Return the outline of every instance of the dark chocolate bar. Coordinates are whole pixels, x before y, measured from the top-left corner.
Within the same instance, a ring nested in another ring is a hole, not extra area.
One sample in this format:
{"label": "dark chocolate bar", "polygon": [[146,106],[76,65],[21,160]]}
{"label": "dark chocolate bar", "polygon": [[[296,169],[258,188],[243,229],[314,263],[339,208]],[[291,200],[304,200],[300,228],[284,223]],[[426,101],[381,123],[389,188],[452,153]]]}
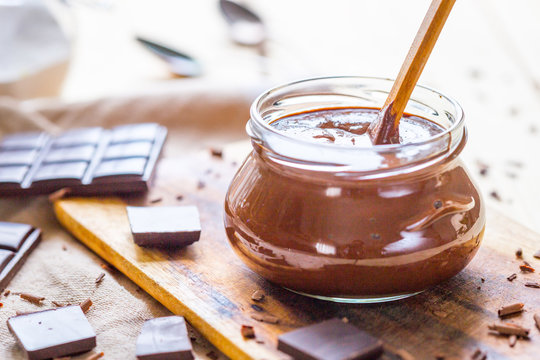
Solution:
{"label": "dark chocolate bar", "polygon": [[187,330],[184,318],[179,316],[169,316],[148,320],[145,322],[136,343],[136,355],[138,360],[189,360],[193,359],[191,342]]}
{"label": "dark chocolate bar", "polygon": [[55,358],[85,352],[93,349],[96,345],[96,335],[79,305],[61,307],[56,309],[48,310],[25,314],[9,318],[7,322],[9,329],[14,335],[24,350],[29,360],[35,360]]}
{"label": "dark chocolate bar", "polygon": [[50,136],[44,133],[25,133],[9,135],[0,140],[0,195],[47,194],[66,187],[71,189],[70,194],[83,195],[141,192],[146,191],[165,140],[167,131],[164,127],[154,123],[124,125],[108,130],[98,127],[70,130],[56,137]]}
{"label": "dark chocolate bar", "polygon": [[382,342],[352,325],[344,322],[339,319],[333,319],[286,333],[278,337],[278,350],[282,351],[297,360],[337,360],[376,359],[382,354],[383,350]]}
{"label": "dark chocolate bar", "polygon": [[127,212],[134,240],[137,245],[153,247],[178,247],[190,245],[194,242],[199,240],[201,228],[197,207],[193,206],[163,206],[161,207],[127,207]]}
{"label": "dark chocolate bar", "polygon": [[41,239],[41,230],[26,224],[2,222],[0,222],[0,290],[4,289],[26,260],[28,256],[37,245]]}

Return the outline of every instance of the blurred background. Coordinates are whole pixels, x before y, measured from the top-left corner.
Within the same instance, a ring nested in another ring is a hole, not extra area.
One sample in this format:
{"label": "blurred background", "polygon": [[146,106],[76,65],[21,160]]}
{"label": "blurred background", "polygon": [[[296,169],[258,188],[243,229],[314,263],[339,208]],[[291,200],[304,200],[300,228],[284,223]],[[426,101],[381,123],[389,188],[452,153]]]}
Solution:
{"label": "blurred background", "polygon": [[[180,82],[228,85],[249,84],[263,88],[295,79],[327,75],[359,75],[395,77],[429,5],[430,0],[319,0],[245,0],[240,2],[257,14],[264,23],[263,41],[255,45],[240,45],[231,38],[235,31],[222,11],[218,0],[63,0],[0,0],[0,95],[23,99],[53,97],[64,101],[75,102],[145,91]],[[527,226],[540,232],[540,213],[537,206],[540,197],[538,156],[540,151],[540,40],[540,3],[535,0],[476,0],[457,2],[419,82],[432,87],[458,100],[465,110],[470,136],[464,157],[479,182],[489,202]],[[136,39],[138,37],[156,42],[186,54],[196,60],[200,75],[193,77],[180,77],[171,73],[170,66]]]}

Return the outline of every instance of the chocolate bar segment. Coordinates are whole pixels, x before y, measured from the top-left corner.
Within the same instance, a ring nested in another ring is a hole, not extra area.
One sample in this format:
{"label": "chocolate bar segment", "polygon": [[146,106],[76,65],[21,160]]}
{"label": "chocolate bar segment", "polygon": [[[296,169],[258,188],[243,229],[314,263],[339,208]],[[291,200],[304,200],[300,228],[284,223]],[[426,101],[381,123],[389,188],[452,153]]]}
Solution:
{"label": "chocolate bar segment", "polygon": [[29,255],[38,244],[41,239],[41,230],[33,228],[30,225],[15,223],[0,222],[0,290],[5,288],[27,259]]}
{"label": "chocolate bar segment", "polygon": [[298,360],[335,360],[376,359],[382,354],[383,350],[382,342],[352,325],[344,322],[339,319],[332,319],[323,322],[280,335],[278,338],[278,349]]}
{"label": "chocolate bar segment", "polygon": [[136,343],[136,355],[138,360],[190,360],[194,358],[192,352],[192,345],[187,330],[184,318],[179,316],[170,316],[147,320],[144,324]]}
{"label": "chocolate bar segment", "polygon": [[16,316],[8,319],[8,326],[10,330],[16,338],[30,360],[36,360],[56,358],[88,351],[92,349],[96,346],[96,335],[79,305],[74,305]]}
{"label": "chocolate bar segment", "polygon": [[9,135],[0,140],[0,196],[32,194],[46,194],[69,186],[71,195],[82,195],[141,192],[147,190],[168,131],[156,123],[141,124],[124,125],[108,130],[97,127],[70,130],[55,138],[43,133],[28,133]]}
{"label": "chocolate bar segment", "polygon": [[141,246],[168,247],[178,247],[190,245],[194,242],[199,240],[201,229],[198,210],[195,206],[164,206],[162,207],[127,207],[127,213],[135,243]]}

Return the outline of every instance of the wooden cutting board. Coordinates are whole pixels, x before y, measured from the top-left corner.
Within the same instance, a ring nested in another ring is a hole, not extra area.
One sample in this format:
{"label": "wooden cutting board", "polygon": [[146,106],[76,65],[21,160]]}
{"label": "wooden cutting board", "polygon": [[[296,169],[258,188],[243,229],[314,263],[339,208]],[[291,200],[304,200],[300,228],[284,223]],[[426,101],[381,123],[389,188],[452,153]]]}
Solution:
{"label": "wooden cutting board", "polygon": [[[269,283],[243,265],[229,246],[223,226],[223,203],[226,189],[237,167],[235,163],[202,154],[178,159],[163,159],[159,168],[155,186],[149,194],[140,198],[72,198],[55,201],[54,208],[59,221],[77,238],[104,259],[113,265],[174,313],[182,315],[225,354],[234,359],[284,359],[289,358],[276,350],[277,335],[330,317],[346,317],[357,326],[380,338],[392,349],[404,349],[418,359],[432,359],[437,355],[446,355],[445,359],[468,359],[477,348],[487,351],[489,359],[537,359],[540,348],[540,331],[534,326],[533,313],[540,312],[540,289],[524,287],[525,281],[540,281],[539,273],[525,274],[519,272],[519,262],[513,254],[518,247],[523,248],[524,258],[540,271],[540,261],[531,257],[540,247],[540,235],[534,233],[489,208],[486,233],[480,251],[468,267],[454,278],[412,298],[390,303],[367,305],[352,305],[329,303],[300,296]],[[166,251],[140,248],[133,243],[125,208],[126,203],[131,204],[157,206],[177,204],[198,206],[203,230],[200,241],[182,250]],[[530,340],[520,340],[513,349],[509,347],[507,338],[488,334],[487,325],[498,321],[497,308],[517,301],[525,303],[525,312],[508,320],[531,329]],[[265,312],[281,319],[278,324],[259,323],[250,317],[253,312],[251,293],[261,288],[268,296],[258,304]],[[259,342],[242,339],[240,330],[242,324],[253,325]],[[505,278],[514,272],[519,276],[511,283]]]}

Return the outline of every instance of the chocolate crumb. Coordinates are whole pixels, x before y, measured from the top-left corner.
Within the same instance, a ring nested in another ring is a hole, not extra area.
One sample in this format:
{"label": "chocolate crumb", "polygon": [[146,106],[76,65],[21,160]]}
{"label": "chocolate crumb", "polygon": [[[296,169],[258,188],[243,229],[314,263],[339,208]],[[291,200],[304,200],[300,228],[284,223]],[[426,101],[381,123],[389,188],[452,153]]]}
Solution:
{"label": "chocolate crumb", "polygon": [[155,203],[161,202],[163,199],[160,197],[156,198],[152,199],[151,198],[150,203],[154,204]]}
{"label": "chocolate crumb", "polygon": [[480,279],[482,283],[485,283],[485,278],[482,278]]}
{"label": "chocolate crumb", "polygon": [[251,304],[251,306],[254,310],[259,312],[263,312],[264,310],[263,308],[255,304]]}
{"label": "chocolate crumb", "polygon": [[256,339],[255,342],[259,344],[264,344],[264,341],[261,339]]}
{"label": "chocolate crumb", "polygon": [[184,196],[182,195],[177,195],[176,198],[177,201],[180,201],[184,199]]}
{"label": "chocolate crumb", "polygon": [[500,196],[497,191],[491,191],[489,195],[493,198],[498,201],[501,201],[502,200]]}
{"label": "chocolate crumb", "polygon": [[530,265],[526,263],[521,265],[520,266],[520,270],[523,272],[533,272],[536,270],[530,266]]}
{"label": "chocolate crumb", "polygon": [[206,356],[212,360],[216,360],[220,357],[213,351],[209,351],[211,352],[206,353]]}
{"label": "chocolate crumb", "polygon": [[103,280],[106,274],[105,273],[101,273],[96,279],[95,282],[96,284],[100,284]]}
{"label": "chocolate crumb", "polygon": [[480,175],[482,176],[486,176],[488,172],[488,168],[483,168],[479,170]]}
{"label": "chocolate crumb", "polygon": [[523,311],[524,304],[522,303],[513,303],[515,304],[508,305],[501,307],[498,311],[498,316],[501,317]]}
{"label": "chocolate crumb", "polygon": [[515,253],[516,257],[518,258],[522,258],[523,253],[522,248],[518,248]]}
{"label": "chocolate crumb", "polygon": [[263,291],[261,290],[256,290],[256,291],[252,293],[251,298],[254,301],[262,301],[265,297],[265,295]]}
{"label": "chocolate crumb", "polygon": [[62,307],[66,305],[63,305],[63,304],[53,300],[53,301],[50,302],[57,307]]}
{"label": "chocolate crumb", "polygon": [[478,285],[477,290],[481,290],[481,286],[479,286]]}
{"label": "chocolate crumb", "polygon": [[534,258],[540,259],[540,250],[536,251],[533,255]]}
{"label": "chocolate crumb", "polygon": [[269,315],[257,313],[253,313],[252,315],[251,313],[251,318],[257,321],[271,324],[275,324],[279,323],[279,318],[276,317],[272,315]]}
{"label": "chocolate crumb", "polygon": [[67,251],[67,247],[64,243],[62,246],[62,250],[65,251]]}
{"label": "chocolate crumb", "polygon": [[525,285],[526,287],[535,288],[540,288],[540,283],[534,282],[526,282]]}
{"label": "chocolate crumb", "polygon": [[507,277],[507,280],[511,282],[515,279],[517,278],[517,274],[515,273],[511,274],[511,275]]}
{"label": "chocolate crumb", "polygon": [[441,208],[443,205],[442,201],[440,200],[436,200],[433,204],[434,208],[437,209]]}
{"label": "chocolate crumb", "polygon": [[540,315],[536,314],[535,315],[534,313],[533,318],[535,322],[536,327],[537,327],[539,331],[540,329]]}
{"label": "chocolate crumb", "polygon": [[510,347],[514,347],[517,341],[517,336],[515,335],[511,335],[508,340],[509,340],[509,345]]}
{"label": "chocolate crumb", "polygon": [[48,197],[49,202],[51,202],[51,203],[61,199],[65,197],[69,194],[71,193],[71,188],[62,188],[50,194]]}
{"label": "chocolate crumb", "polygon": [[88,312],[90,308],[93,304],[91,300],[89,299],[87,299],[81,303],[80,306],[83,312],[86,313]]}
{"label": "chocolate crumb", "polygon": [[216,157],[221,158],[223,157],[223,153],[222,149],[212,148],[210,150],[212,156]]}
{"label": "chocolate crumb", "polygon": [[205,188],[206,184],[204,182],[199,180],[197,184],[197,189],[199,189],[200,190]]}
{"label": "chocolate crumb", "polygon": [[255,338],[255,332],[253,326],[246,325],[242,325],[241,329],[241,333],[244,338],[246,338],[250,339]]}
{"label": "chocolate crumb", "polygon": [[3,295],[6,297],[8,297],[10,294],[11,293],[10,290],[6,290]]}
{"label": "chocolate crumb", "polygon": [[191,335],[190,340],[193,342],[197,342],[197,338],[192,336]]}
{"label": "chocolate crumb", "polygon": [[23,299],[37,305],[41,305],[41,302],[46,299],[44,298],[46,297],[40,297],[25,293],[20,293],[19,296]]}

